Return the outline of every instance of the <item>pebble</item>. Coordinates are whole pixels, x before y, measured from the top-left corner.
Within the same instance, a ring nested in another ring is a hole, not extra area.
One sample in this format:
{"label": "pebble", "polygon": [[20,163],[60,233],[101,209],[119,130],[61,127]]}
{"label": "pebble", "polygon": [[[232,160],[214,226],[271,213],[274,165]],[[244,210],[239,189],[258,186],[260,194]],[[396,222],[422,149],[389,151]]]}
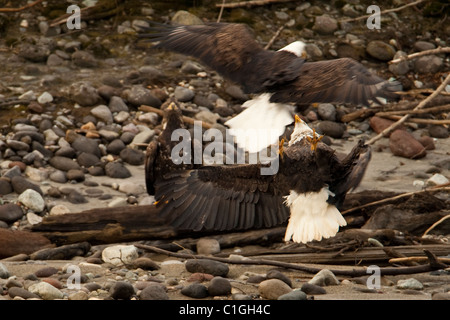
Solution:
{"label": "pebble", "polygon": [[0,220],[6,222],[6,223],[10,223],[20,219],[24,214],[22,208],[18,205],[14,203],[8,203],[6,204],[0,205]]}
{"label": "pebble", "polygon": [[111,287],[110,292],[110,297],[116,300],[130,300],[135,293],[134,287],[128,282],[122,281],[118,281]]}
{"label": "pebble", "polygon": [[140,150],[134,149],[128,147],[121,150],[119,154],[121,159],[125,162],[131,165],[140,165],[144,163],[145,157],[144,153]]}
{"label": "pebble", "polygon": [[284,281],[277,279],[269,279],[261,282],[258,287],[258,291],[260,294],[262,298],[270,300],[277,300],[279,297],[292,291],[291,287],[284,282]]}
{"label": "pebble", "polygon": [[338,285],[339,281],[336,277],[330,270],[326,269],[323,269],[317,273],[312,279],[308,281],[309,284],[318,285],[316,286],[321,286]]}
{"label": "pebble", "polygon": [[396,287],[399,289],[403,289],[408,290],[406,289],[413,290],[423,290],[423,284],[419,281],[413,278],[408,278],[410,279],[398,280]]}
{"label": "pebble", "polygon": [[175,89],[174,94],[176,99],[181,102],[187,102],[193,99],[195,95],[194,91],[188,88],[180,87],[182,86],[177,86]]}
{"label": "pebble", "polygon": [[77,170],[80,169],[80,165],[76,162],[73,159],[61,156],[54,156],[49,160],[49,164],[53,167],[59,170],[66,171],[73,170],[73,169]]}
{"label": "pebble", "polygon": [[214,277],[210,282],[208,286],[208,292],[210,296],[218,296],[227,295],[231,293],[231,288],[232,290],[231,284],[229,280],[222,277]]}
{"label": "pebble", "polygon": [[46,282],[41,281],[41,282],[34,284],[31,285],[28,289],[29,292],[36,294],[45,300],[49,300],[62,299],[64,296],[62,292],[61,291],[50,284]]}
{"label": "pebble", "polygon": [[81,290],[74,293],[69,294],[68,299],[69,300],[88,300],[89,298],[88,292],[87,294],[86,292]]}
{"label": "pebble", "polygon": [[150,90],[140,85],[136,85],[131,87],[131,88],[124,91],[124,95],[128,101],[130,103],[138,106],[142,105],[146,105],[158,108],[162,104],[161,100],[154,95]]}
{"label": "pebble", "polygon": [[74,64],[79,67],[86,68],[93,68],[98,66],[98,62],[94,56],[90,53],[86,51],[81,50],[77,50],[72,54],[71,58]]}
{"label": "pebble", "polygon": [[331,34],[338,29],[338,25],[337,20],[327,15],[316,16],[314,24],[312,28],[315,31],[320,34],[326,35],[327,34]]}
{"label": "pebble", "polygon": [[58,271],[59,270],[53,267],[45,267],[40,269],[39,269],[33,273],[37,276],[37,277],[46,278],[51,276],[57,273]]}
{"label": "pebble", "polygon": [[122,163],[116,162],[110,162],[106,164],[105,168],[105,172],[108,177],[119,179],[123,179],[131,177],[131,173],[130,172]]}
{"label": "pebble", "polygon": [[10,274],[6,266],[0,262],[0,279],[5,279],[10,277]]}
{"label": "pebble", "polygon": [[318,130],[321,134],[326,135],[330,137],[339,139],[340,137],[341,139],[344,134],[345,130],[345,126],[340,123],[335,122],[326,120],[320,122],[318,128]]}
{"label": "pebble", "polygon": [[185,264],[186,270],[192,273],[196,273],[198,272],[203,273],[207,273],[216,276],[226,277],[229,271],[229,268],[227,264],[221,262],[208,259],[188,259]]}
{"label": "pebble", "polygon": [[144,257],[140,257],[133,260],[133,266],[136,268],[140,268],[144,270],[156,270],[160,269],[160,266],[155,262],[149,258]]}
{"label": "pebble", "polygon": [[286,283],[288,286],[292,287],[292,282],[290,278],[285,275],[281,272],[277,270],[270,270],[266,275],[266,279],[278,279]]}
{"label": "pebble", "polygon": [[427,186],[435,186],[448,184],[450,182],[449,179],[444,176],[444,175],[436,173],[426,181]]}
{"label": "pebble", "polygon": [[294,290],[290,292],[279,296],[277,300],[307,300],[307,294],[301,290]]}
{"label": "pebble", "polygon": [[20,297],[24,299],[41,299],[40,296],[27,290],[23,288],[17,287],[12,287],[8,289],[8,294],[11,298]]}
{"label": "pebble", "polygon": [[445,126],[441,126],[435,125],[434,126],[430,126],[430,127],[428,130],[429,133],[431,137],[444,139],[449,137],[450,135],[449,131]]}
{"label": "pebble", "polygon": [[319,104],[317,108],[317,112],[321,119],[331,121],[335,121],[336,119],[336,109],[334,105],[327,103],[322,103],[324,104]]}
{"label": "pebble", "polygon": [[437,56],[433,55],[430,55],[426,56],[420,57],[414,60],[414,71],[420,74],[431,74],[439,72],[442,68],[444,64],[443,59]]}
{"label": "pebble", "polygon": [[196,246],[196,250],[199,255],[212,255],[220,252],[220,250],[221,250],[219,241],[215,239],[203,238],[202,238],[197,241]]}
{"label": "pebble", "polygon": [[109,124],[113,122],[113,118],[111,110],[105,105],[100,105],[91,109],[91,114],[108,124]]}
{"label": "pebble", "polygon": [[382,41],[378,40],[374,40],[369,42],[366,48],[367,53],[374,58],[383,61],[387,61],[392,60],[396,52],[394,48],[390,45]]}
{"label": "pebble", "polygon": [[147,285],[144,289],[143,288],[139,295],[140,300],[169,300],[169,296],[167,294],[165,287],[157,283],[153,283],[155,284],[151,284]]}
{"label": "pebble", "polygon": [[322,287],[321,286],[309,283],[304,283],[301,288],[301,292],[302,291],[309,295],[318,295],[325,294],[327,293],[325,289]]}
{"label": "pebble", "polygon": [[19,195],[18,200],[21,203],[25,206],[34,211],[39,213],[43,211],[45,207],[45,202],[41,194],[36,191],[32,189],[28,189]]}
{"label": "pebble", "polygon": [[206,286],[196,282],[193,283],[181,289],[181,294],[193,298],[202,299],[200,298],[205,298],[209,296],[208,290]]}
{"label": "pebble", "polygon": [[398,129],[391,133],[389,140],[389,146],[391,151],[393,155],[406,158],[413,159],[418,159],[424,157],[427,153],[425,148],[419,141],[415,139],[413,135],[405,130]]}
{"label": "pebble", "polygon": [[104,262],[114,264],[112,265],[121,266],[124,264],[131,264],[134,260],[138,258],[138,253],[136,247],[132,245],[117,245],[111,246],[105,248],[102,252],[102,258]]}

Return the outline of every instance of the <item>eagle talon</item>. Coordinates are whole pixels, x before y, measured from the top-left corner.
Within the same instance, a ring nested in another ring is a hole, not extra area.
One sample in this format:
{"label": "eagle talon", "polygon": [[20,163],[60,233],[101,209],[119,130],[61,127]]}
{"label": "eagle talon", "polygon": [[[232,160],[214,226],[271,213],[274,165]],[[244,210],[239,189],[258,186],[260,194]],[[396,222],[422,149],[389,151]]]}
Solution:
{"label": "eagle talon", "polygon": [[280,155],[281,159],[283,159],[284,153],[284,145],[285,139],[283,138],[279,141],[278,151],[279,157]]}
{"label": "eagle talon", "polygon": [[311,144],[311,151],[316,151],[318,143],[322,140],[323,136],[321,135],[316,135],[316,132],[314,128],[313,127],[313,132],[312,137],[306,137],[307,141]]}

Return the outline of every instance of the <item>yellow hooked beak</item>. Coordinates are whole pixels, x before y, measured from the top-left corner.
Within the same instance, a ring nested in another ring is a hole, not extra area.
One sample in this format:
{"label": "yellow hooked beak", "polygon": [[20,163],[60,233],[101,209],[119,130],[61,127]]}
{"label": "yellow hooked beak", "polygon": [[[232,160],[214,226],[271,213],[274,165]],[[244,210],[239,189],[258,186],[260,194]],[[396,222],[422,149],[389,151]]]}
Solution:
{"label": "yellow hooked beak", "polygon": [[299,123],[303,123],[304,122],[296,113],[295,118],[295,124]]}

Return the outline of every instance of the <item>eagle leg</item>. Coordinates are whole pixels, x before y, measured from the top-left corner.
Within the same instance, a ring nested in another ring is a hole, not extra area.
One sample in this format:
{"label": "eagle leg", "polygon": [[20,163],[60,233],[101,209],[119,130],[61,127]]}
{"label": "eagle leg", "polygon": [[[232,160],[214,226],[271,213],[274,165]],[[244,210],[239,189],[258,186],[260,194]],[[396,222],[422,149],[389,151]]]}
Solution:
{"label": "eagle leg", "polygon": [[285,140],[283,137],[279,142],[278,151],[279,156],[280,154],[281,159],[283,159],[284,153],[284,144]]}
{"label": "eagle leg", "polygon": [[313,132],[312,137],[307,136],[306,138],[307,140],[311,145],[311,151],[315,151],[317,148],[317,144],[322,140],[323,136],[324,135],[317,135],[315,130],[313,127]]}

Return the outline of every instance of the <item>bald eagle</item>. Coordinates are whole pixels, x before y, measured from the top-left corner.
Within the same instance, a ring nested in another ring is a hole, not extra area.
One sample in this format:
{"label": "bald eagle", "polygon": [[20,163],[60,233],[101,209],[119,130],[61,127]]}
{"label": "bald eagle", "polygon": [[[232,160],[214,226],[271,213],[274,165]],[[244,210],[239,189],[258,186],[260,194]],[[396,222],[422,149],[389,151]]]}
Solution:
{"label": "bald eagle", "polygon": [[261,168],[264,164],[227,165],[207,166],[192,169],[170,170],[159,176],[154,182],[156,205],[160,210],[160,215],[174,227],[181,230],[199,231],[206,230],[210,231],[239,230],[251,228],[273,227],[288,222],[284,240],[303,243],[333,236],[338,232],[340,226],[347,224],[339,211],[347,192],[358,185],[364,173],[370,158],[370,148],[360,141],[344,159],[339,158],[332,149],[320,141],[320,136],[297,116],[294,129],[287,147],[279,147],[279,170],[272,175],[261,175]]}
{"label": "bald eagle", "polygon": [[[369,105],[371,101],[383,103],[383,99],[397,99],[395,92],[401,90],[401,84],[396,81],[389,82],[373,74],[357,61],[349,58],[336,59],[327,61],[307,62],[304,57],[305,43],[296,41],[277,51],[266,50],[256,42],[249,28],[245,24],[223,23],[207,23],[202,25],[182,25],[176,26],[159,24],[149,28],[150,33],[141,34],[140,37],[158,41],[157,47],[195,57],[207,66],[215,70],[225,78],[240,85],[246,93],[257,96],[243,105],[248,108],[226,123],[235,137],[238,144],[248,151],[255,152],[271,144],[276,143],[288,124],[294,121],[289,109],[289,105],[306,106],[312,103],[350,103],[356,105]],[[249,129],[266,129],[267,133],[260,143],[251,143],[247,140],[252,133]]]}

